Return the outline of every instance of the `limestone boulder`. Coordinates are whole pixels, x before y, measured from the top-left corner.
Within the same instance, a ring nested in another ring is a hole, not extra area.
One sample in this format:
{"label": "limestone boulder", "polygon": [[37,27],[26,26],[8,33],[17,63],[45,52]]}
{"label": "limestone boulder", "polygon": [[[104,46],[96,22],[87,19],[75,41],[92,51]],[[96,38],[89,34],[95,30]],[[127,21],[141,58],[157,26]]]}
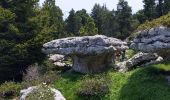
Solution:
{"label": "limestone boulder", "polygon": [[43,47],[42,51],[47,54],[60,54],[64,55],[69,56],[72,58],[73,62],[73,67],[72,65],[73,70],[78,72],[85,73],[91,73],[100,72],[112,65],[113,57],[115,52],[124,50],[128,48],[127,43],[115,38],[109,37],[107,37],[103,35],[94,35],[96,36],[91,36],[75,37],[71,37],[59,39],[54,40],[44,44]]}
{"label": "limestone boulder", "polygon": [[49,59],[48,57],[49,61],[54,62],[62,62],[64,59],[64,55],[56,54],[52,54],[54,55],[48,55]]}
{"label": "limestone boulder", "polygon": [[132,47],[132,49],[148,53],[156,53],[161,56],[165,58],[167,58],[169,56],[170,52],[170,28],[162,26],[158,26],[160,27],[156,27],[151,29],[140,31],[139,30],[138,34],[133,40],[130,46],[131,49]]}
{"label": "limestone boulder", "polygon": [[[28,89],[24,89],[20,91],[20,96],[19,100],[27,100],[26,97],[35,90],[41,87],[39,86],[33,86],[31,87],[26,88]],[[61,93],[61,92],[56,89],[52,88],[48,88],[53,92],[54,92],[54,100],[66,100],[62,94]]]}
{"label": "limestone boulder", "polygon": [[117,69],[121,72],[125,72],[131,70],[136,67],[139,66],[145,66],[151,64],[157,63],[162,61],[163,59],[156,54],[154,53],[144,53],[140,52],[136,54],[131,58],[126,61],[122,62],[116,64],[115,67]]}

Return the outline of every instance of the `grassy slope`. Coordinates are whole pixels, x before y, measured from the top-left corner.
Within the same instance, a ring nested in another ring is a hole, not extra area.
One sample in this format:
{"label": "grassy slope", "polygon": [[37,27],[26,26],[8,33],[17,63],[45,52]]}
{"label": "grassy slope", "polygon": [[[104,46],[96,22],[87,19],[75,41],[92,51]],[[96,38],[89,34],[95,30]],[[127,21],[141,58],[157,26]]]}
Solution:
{"label": "grassy slope", "polygon": [[143,24],[140,25],[137,30],[141,30],[148,29],[158,26],[163,25],[169,27],[170,27],[170,13],[167,13],[169,14],[159,17],[161,18],[153,19],[152,21],[148,21]]}
{"label": "grassy slope", "polygon": [[139,26],[138,27],[136,31],[129,36],[129,38],[130,40],[137,36],[139,34],[138,31],[149,29],[162,25],[165,26],[170,27],[170,11],[168,14],[160,17],[161,18],[154,19],[151,21],[147,21],[143,24],[142,24]]}
{"label": "grassy slope", "polygon": [[169,70],[170,72],[170,63],[167,63],[163,64],[159,64],[143,68],[136,69],[136,70],[125,73],[121,73],[111,70],[105,73],[96,75],[82,75],[75,73],[68,73],[62,74],[59,80],[55,82],[55,87],[61,91],[66,98],[68,100],[83,100],[83,98],[77,97],[76,94],[77,89],[79,88],[80,84],[83,80],[86,80],[92,78],[108,78],[111,80],[111,84],[109,88],[110,88],[110,92],[104,96],[98,97],[88,98],[88,100],[169,100],[170,96],[170,86],[169,86],[164,74],[164,72],[168,73]]}

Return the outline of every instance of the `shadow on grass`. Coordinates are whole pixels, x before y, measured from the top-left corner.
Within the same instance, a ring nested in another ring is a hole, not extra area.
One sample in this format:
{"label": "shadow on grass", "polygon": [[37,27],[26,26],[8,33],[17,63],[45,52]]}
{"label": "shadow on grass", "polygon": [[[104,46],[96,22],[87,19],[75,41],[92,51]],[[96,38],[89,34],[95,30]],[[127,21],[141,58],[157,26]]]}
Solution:
{"label": "shadow on grass", "polygon": [[67,72],[61,73],[61,77],[70,81],[76,81],[83,77],[85,75],[74,71],[69,71],[71,72]]}
{"label": "shadow on grass", "polygon": [[117,99],[118,100],[170,100],[170,86],[168,84],[167,80],[166,80],[164,75],[161,73],[162,69],[159,69],[159,67],[152,66],[148,66],[148,67],[137,70],[130,76],[126,84],[121,88],[120,93]]}

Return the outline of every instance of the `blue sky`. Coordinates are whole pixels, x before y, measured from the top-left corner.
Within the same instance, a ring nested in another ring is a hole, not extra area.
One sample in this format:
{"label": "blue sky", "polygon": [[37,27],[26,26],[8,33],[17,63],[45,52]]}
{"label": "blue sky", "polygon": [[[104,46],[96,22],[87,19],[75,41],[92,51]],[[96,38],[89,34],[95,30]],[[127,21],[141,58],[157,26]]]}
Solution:
{"label": "blue sky", "polygon": [[[114,8],[115,10],[116,8],[116,6],[118,2],[118,0],[56,0],[56,5],[60,7],[62,10],[64,14],[64,18],[65,17],[69,14],[68,13],[72,8],[77,11],[77,10],[86,9],[89,14],[95,3],[102,4],[100,5],[106,4],[107,8],[111,10]],[[125,0],[129,2],[128,3],[132,8],[133,13],[134,13],[139,10],[143,8],[143,4],[142,1],[144,0]],[[45,0],[40,0],[40,4],[42,4],[44,1]]]}

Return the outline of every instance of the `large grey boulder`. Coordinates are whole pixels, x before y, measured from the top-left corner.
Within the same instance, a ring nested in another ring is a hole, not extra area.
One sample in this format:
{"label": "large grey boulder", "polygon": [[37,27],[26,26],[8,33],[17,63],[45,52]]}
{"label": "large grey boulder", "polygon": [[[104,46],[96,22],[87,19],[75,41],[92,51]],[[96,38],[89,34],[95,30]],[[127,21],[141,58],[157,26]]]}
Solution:
{"label": "large grey boulder", "polygon": [[139,66],[145,66],[151,64],[157,63],[162,61],[163,59],[156,54],[154,53],[144,53],[140,52],[136,54],[131,58],[126,61],[122,62],[116,64],[115,67],[117,69],[121,72],[125,72],[131,70],[136,67]]}
{"label": "large grey boulder", "polygon": [[158,26],[160,27],[156,27],[148,30],[139,31],[137,36],[133,39],[133,43],[132,41],[130,48],[132,48],[132,49],[148,53],[156,53],[161,56],[167,58],[168,55],[169,57],[170,51],[170,28],[162,26]]}
{"label": "large grey boulder", "polygon": [[[24,89],[20,91],[20,96],[19,100],[27,100],[26,97],[35,90],[41,87],[39,86],[33,86],[31,87],[26,88],[28,89]],[[52,88],[48,88],[53,92],[54,92],[54,100],[66,100],[62,94],[61,93],[61,92],[56,89]]]}
{"label": "large grey boulder", "polygon": [[89,73],[100,72],[109,67],[110,66],[111,66],[113,59],[112,61],[113,56],[116,51],[120,51],[124,50],[128,48],[127,43],[115,38],[107,37],[103,35],[94,35],[96,36],[91,36],[75,37],[71,37],[59,39],[54,40],[50,42],[44,44],[43,47],[42,51],[47,54],[60,54],[64,55],[69,56],[72,58],[73,62],[73,70],[78,72],[85,73]]}

